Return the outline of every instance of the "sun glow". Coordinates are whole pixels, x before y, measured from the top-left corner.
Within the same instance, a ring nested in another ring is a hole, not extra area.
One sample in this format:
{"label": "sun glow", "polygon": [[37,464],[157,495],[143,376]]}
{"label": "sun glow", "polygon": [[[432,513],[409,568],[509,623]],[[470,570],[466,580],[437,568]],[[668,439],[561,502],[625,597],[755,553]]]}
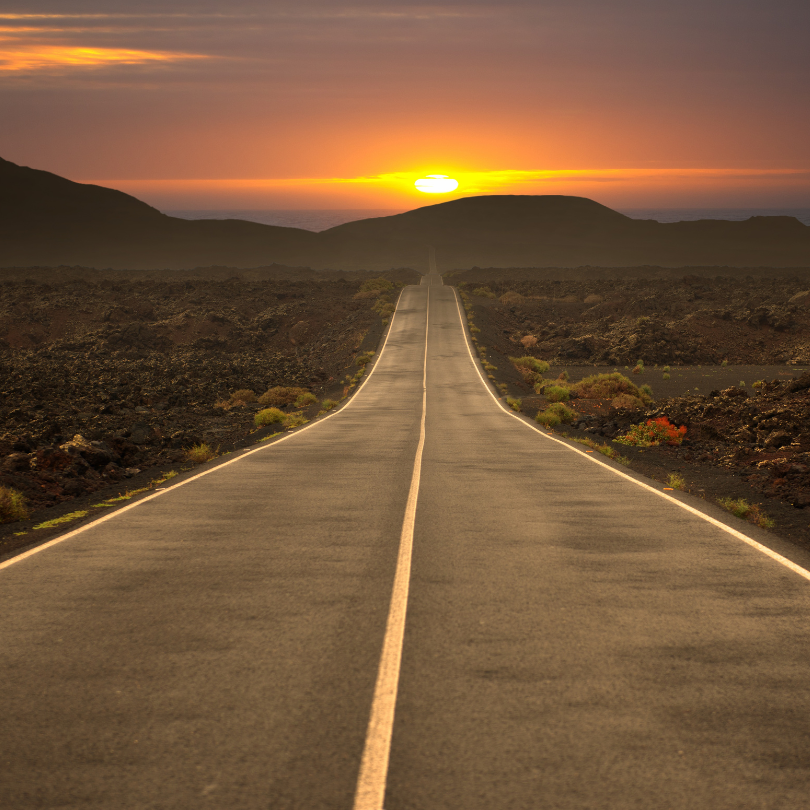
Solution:
{"label": "sun glow", "polygon": [[419,191],[427,193],[447,193],[456,190],[459,185],[458,181],[448,177],[447,175],[428,175],[427,177],[416,180],[414,184]]}

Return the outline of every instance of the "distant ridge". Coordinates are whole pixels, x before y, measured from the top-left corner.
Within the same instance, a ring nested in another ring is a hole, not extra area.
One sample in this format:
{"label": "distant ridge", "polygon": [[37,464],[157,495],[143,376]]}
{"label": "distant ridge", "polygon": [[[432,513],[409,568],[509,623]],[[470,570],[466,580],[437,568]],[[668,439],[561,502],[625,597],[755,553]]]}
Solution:
{"label": "distant ridge", "polygon": [[279,264],[315,268],[384,270],[406,266],[425,271],[428,245],[434,246],[442,270],[487,267],[667,266],[810,267],[810,228],[793,217],[756,217],[736,222],[717,220],[669,223],[632,219],[587,198],[550,195],[521,196],[503,195],[469,197],[420,208],[405,213],[347,223],[319,233],[236,220],[186,220],[167,216],[133,197],[112,189],[79,183],[0,159],[0,267],[84,265],[88,267],[122,269],[181,269],[214,265],[244,268]]}

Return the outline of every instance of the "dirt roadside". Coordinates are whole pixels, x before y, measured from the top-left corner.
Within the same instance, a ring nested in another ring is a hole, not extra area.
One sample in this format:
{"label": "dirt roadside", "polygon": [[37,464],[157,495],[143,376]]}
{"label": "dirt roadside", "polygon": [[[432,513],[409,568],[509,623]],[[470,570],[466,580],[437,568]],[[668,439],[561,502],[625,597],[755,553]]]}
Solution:
{"label": "dirt roadside", "polygon": [[[551,404],[534,378],[508,359],[529,356],[549,363],[544,382],[553,384],[562,374],[568,387],[587,376],[620,372],[637,385],[647,384],[652,390],[653,403],[645,407],[616,407],[616,400],[573,398],[565,404],[576,413],[570,423],[553,428],[558,434],[599,444],[629,461],[629,467],[664,486],[676,479],[684,490],[712,502],[728,499],[758,507],[750,515],[752,522],[762,516],[773,521],[773,532],[810,550],[810,381],[807,347],[810,342],[810,313],[803,302],[810,301],[810,277],[793,271],[732,277],[708,274],[673,280],[671,271],[646,277],[616,271],[614,278],[606,278],[607,271],[566,280],[549,278],[549,271],[514,273],[478,270],[446,276],[445,283],[461,282],[472,332],[485,369],[493,383],[530,418]],[[664,416],[688,432],[679,446],[634,447],[616,442],[634,426]],[[613,311],[607,314],[599,308],[609,300]]]}
{"label": "dirt roadside", "polygon": [[[278,424],[256,427],[254,417],[264,406],[250,396],[233,398],[237,391],[251,391],[257,397],[275,386],[295,387],[312,393],[317,401],[303,405],[280,405],[280,410],[312,421],[324,407],[323,401],[340,402],[354,391],[361,378],[364,359],[378,348],[399,290],[405,283],[418,283],[420,275],[410,270],[316,276],[309,270],[286,269],[268,278],[205,270],[164,281],[119,273],[107,274],[71,268],[64,271],[29,271],[0,283],[0,486],[23,494],[30,518],[0,524],[0,557],[67,530],[166,483],[165,476],[194,475],[197,468],[187,460],[187,448],[206,443],[220,456],[263,440],[284,429]],[[370,281],[384,276],[388,289],[364,290]]]}

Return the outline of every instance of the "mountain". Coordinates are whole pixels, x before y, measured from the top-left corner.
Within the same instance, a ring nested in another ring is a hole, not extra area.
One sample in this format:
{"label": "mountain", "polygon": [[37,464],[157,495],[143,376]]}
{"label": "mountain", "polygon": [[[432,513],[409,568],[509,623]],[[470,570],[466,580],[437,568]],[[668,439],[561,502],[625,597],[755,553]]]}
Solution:
{"label": "mountain", "polygon": [[185,220],[169,217],[133,197],[111,189],[79,183],[0,159],[0,267],[78,265],[102,268],[177,269],[204,266],[258,267],[274,263],[323,269],[385,269],[404,266],[425,270],[428,246],[434,246],[440,267],[445,270],[476,266],[511,267],[640,266],[810,266],[810,228],[792,217],[755,217],[742,222],[711,220],[673,223],[633,220],[589,199],[566,196],[475,196],[429,206],[393,216],[350,222],[320,233],[235,220]]}

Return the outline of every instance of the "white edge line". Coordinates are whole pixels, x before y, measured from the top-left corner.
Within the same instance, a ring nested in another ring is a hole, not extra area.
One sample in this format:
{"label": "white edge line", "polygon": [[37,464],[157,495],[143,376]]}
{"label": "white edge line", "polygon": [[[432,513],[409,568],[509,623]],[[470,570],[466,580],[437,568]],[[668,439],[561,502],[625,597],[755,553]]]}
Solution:
{"label": "white edge line", "polygon": [[501,410],[527,428],[536,432],[545,439],[559,444],[587,460],[596,464],[695,515],[707,522],[719,528],[784,566],[810,582],[810,571],[800,566],[750,537],[691,506],[653,487],[638,480],[565,442],[534,427],[503,406],[487,384],[472,354],[470,343],[464,324],[457,287],[453,287],[463,334],[471,361],[484,387]]}
{"label": "white edge line", "polygon": [[[235,463],[255,453],[272,449],[287,440],[300,435],[307,430],[320,426],[329,419],[342,413],[352,405],[375,371],[383,354],[392,331],[397,312],[396,309],[388,326],[388,328],[383,345],[369,373],[346,404],[342,407],[322,418],[302,428],[269,443],[241,453],[236,457],[186,479],[176,484],[139,499],[135,502],[115,510],[74,530],[32,548],[0,563],[1,570],[76,536],[145,503]],[[397,308],[406,288],[401,289],[397,302]]]}
{"label": "white edge line", "polygon": [[423,377],[423,397],[420,433],[400,538],[399,550],[383,644],[353,805],[353,810],[383,810],[401,664],[408,601],[415,520],[420,482],[422,457],[426,433],[426,382],[429,318],[429,282],[428,286]]}

